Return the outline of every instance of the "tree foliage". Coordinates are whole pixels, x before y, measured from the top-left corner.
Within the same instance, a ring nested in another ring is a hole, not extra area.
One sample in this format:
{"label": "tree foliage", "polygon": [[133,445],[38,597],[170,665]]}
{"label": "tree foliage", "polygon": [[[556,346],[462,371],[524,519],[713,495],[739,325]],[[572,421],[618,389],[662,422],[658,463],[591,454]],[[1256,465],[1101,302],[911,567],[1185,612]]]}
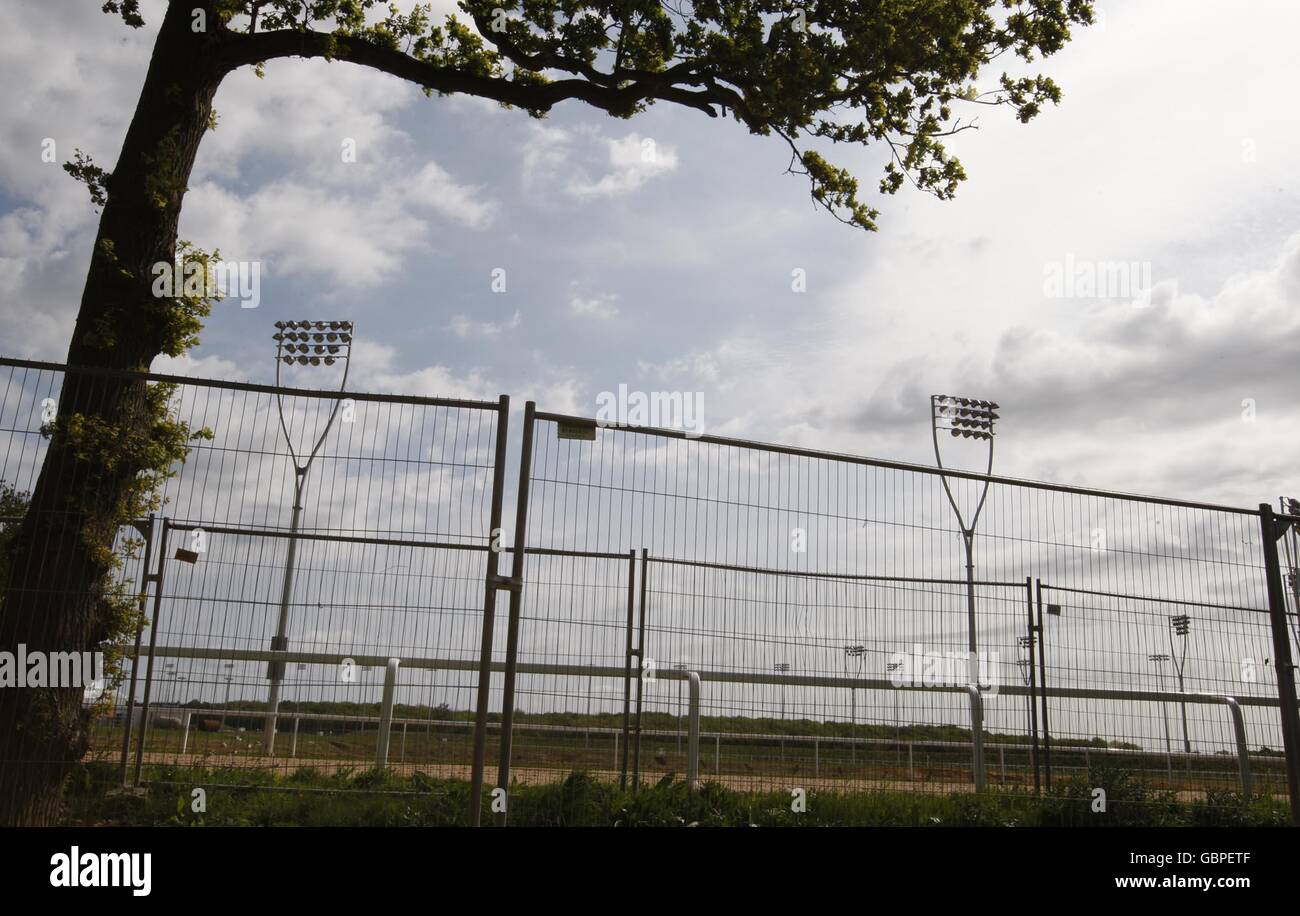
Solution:
{"label": "tree foliage", "polygon": [[[629,117],[660,100],[739,120],[751,133],[780,137],[791,149],[790,171],[807,175],[813,199],[839,219],[865,229],[876,229],[878,210],[862,201],[857,177],[826,158],[834,145],[878,146],[888,151],[878,191],[891,195],[906,183],[947,200],[966,176],[959,160],[945,148],[945,139],[978,125],[969,112],[980,106],[1009,106],[1025,122],[1061,95],[1048,76],[1001,74],[996,83],[980,82],[983,67],[1007,54],[1028,63],[1062,49],[1073,26],[1092,22],[1092,0],[677,0],[461,0],[457,14],[436,22],[430,5],[387,6],[375,0],[217,0],[211,28],[226,66],[256,65],[275,57],[298,56],[348,60],[402,77],[434,93],[464,92],[495,99],[541,117],[560,101],[577,98],[616,117]],[[103,7],[135,28],[143,24],[137,0],[110,0]]]}

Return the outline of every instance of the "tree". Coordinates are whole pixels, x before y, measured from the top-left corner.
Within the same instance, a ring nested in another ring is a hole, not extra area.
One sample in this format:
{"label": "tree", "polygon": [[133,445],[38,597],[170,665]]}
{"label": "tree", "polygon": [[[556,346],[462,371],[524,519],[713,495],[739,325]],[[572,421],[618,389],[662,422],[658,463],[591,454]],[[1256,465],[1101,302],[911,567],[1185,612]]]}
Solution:
{"label": "tree", "polygon": [[[878,190],[891,195],[905,183],[949,199],[966,175],[943,141],[977,125],[955,113],[978,106],[1007,106],[1026,122],[1060,92],[1049,78],[1002,76],[996,87],[980,92],[974,85],[984,66],[1008,52],[1029,62],[1062,49],[1073,25],[1091,22],[1091,0],[648,0],[460,0],[462,14],[434,23],[429,5],[399,7],[361,0],[170,0],[159,29],[148,72],[117,163],[108,173],[81,153],[64,168],[87,185],[102,213],[67,361],[70,366],[127,372],[147,369],[158,353],[179,354],[195,342],[210,301],[205,290],[172,298],[153,295],[150,268],[182,257],[205,258],[176,240],[179,215],[199,143],[214,122],[213,100],[226,74],[282,57],[319,58],[367,67],[420,85],[430,96],[464,92],[541,116],[571,99],[624,119],[660,101],[715,117],[733,117],[755,135],[774,135],[791,149],[790,171],[807,176],[813,200],[842,222],[873,230],[879,213],[859,199],[857,180],[820,152],[837,144],[880,145],[890,153]],[[185,454],[190,431],[168,419],[163,395],[130,376],[68,373],[41,472],[8,559],[13,573],[0,606],[0,644],[85,650],[122,638],[122,617],[104,597],[114,534],[148,499],[149,485]],[[48,823],[56,818],[61,783],[87,746],[79,691],[0,690],[0,823]],[[102,7],[132,28],[144,26],[138,0],[108,0]]]}

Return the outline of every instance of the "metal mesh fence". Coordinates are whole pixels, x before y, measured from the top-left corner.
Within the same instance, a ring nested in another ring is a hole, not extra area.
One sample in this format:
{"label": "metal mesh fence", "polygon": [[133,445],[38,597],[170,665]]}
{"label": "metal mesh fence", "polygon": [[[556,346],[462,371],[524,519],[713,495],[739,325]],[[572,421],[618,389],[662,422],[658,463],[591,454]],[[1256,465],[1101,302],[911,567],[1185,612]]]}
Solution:
{"label": "metal mesh fence", "polygon": [[[149,376],[149,384],[172,384],[168,407],[176,419],[211,432],[164,483],[156,514],[118,532],[116,582],[149,616],[93,724],[90,756],[119,763],[122,778],[147,781],[191,766],[277,773],[388,768],[482,782],[489,731],[501,742],[498,782],[555,782],[578,770],[632,788],[669,777],[713,781],[738,790],[1037,792],[1108,766],[1184,799],[1237,790],[1280,796],[1288,790],[1277,654],[1260,514],[1249,510],[1118,494],[655,429],[602,428],[589,419],[526,411],[514,550],[500,545],[507,403],[376,395]],[[19,498],[35,486],[47,444],[45,428],[66,385],[100,385],[101,377],[47,364],[0,360],[0,478]],[[964,536],[944,486],[965,512],[984,501],[977,531]],[[499,591],[511,592],[507,635],[493,631]],[[512,575],[498,575],[500,553],[511,555]],[[1288,615],[1300,606],[1292,576]]]}
{"label": "metal mesh fence", "polygon": [[[492,530],[498,426],[507,404],[305,390],[178,378],[169,398],[169,414],[194,430],[209,429],[162,487],[158,516],[125,533],[150,540],[152,581],[141,581],[144,550],[127,557],[118,574],[128,590],[145,590],[148,618],[137,660],[127,657],[107,708],[93,720],[91,755],[119,762],[130,731],[128,761],[146,781],[159,767],[254,768],[287,773],[307,765],[326,772],[375,766],[387,659],[402,660],[393,696],[394,719],[388,759],[394,764],[468,778],[471,772],[485,586]],[[31,491],[46,450],[43,429],[65,385],[96,385],[101,380],[37,364],[17,363],[0,370],[3,409],[0,478],[23,494]],[[270,649],[290,653],[282,663],[275,742],[267,744]],[[318,439],[322,448],[304,471],[305,457]]]}
{"label": "metal mesh fence", "polygon": [[[741,789],[969,791],[979,783],[1038,790],[1101,766],[1126,770],[1157,788],[1190,798],[1211,790],[1285,792],[1285,774],[1259,516],[1248,510],[948,472],[946,480],[967,516],[988,487],[967,584],[962,534],[937,469],[663,430],[601,426],[588,419],[538,412],[528,462],[527,559],[515,704],[518,722],[558,722],[618,731],[631,760],[606,753],[575,756],[559,737],[551,744],[559,770],[583,761],[599,774],[633,784],[688,773]],[[969,610],[974,603],[982,752],[973,754]],[[564,658],[572,672],[524,673],[533,657]],[[603,559],[534,558],[538,551],[591,553]],[[691,672],[701,679],[695,716],[687,695]],[[532,768],[547,757],[543,737],[530,748]],[[699,732],[694,758],[687,748],[692,717]]]}

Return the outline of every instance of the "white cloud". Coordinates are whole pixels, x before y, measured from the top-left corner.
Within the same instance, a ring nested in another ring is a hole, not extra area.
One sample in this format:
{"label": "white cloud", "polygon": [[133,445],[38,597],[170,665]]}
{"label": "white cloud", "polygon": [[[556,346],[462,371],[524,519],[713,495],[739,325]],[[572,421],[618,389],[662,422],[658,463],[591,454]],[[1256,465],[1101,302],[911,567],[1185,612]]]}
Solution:
{"label": "white cloud", "polygon": [[605,320],[615,317],[619,312],[618,308],[613,304],[618,298],[616,294],[599,294],[588,297],[574,295],[570,300],[569,305],[571,314],[575,316],[595,318]]}
{"label": "white cloud", "polygon": [[549,192],[556,191],[579,201],[620,196],[633,192],[652,179],[676,170],[679,163],[676,148],[633,132],[621,138],[601,138],[591,129],[570,130],[533,125],[524,147],[522,177],[525,190]]}
{"label": "white cloud", "polygon": [[487,338],[496,337],[504,331],[516,328],[520,325],[522,320],[520,312],[516,311],[509,320],[501,322],[487,322],[475,321],[464,315],[454,315],[447,328],[461,338]]}
{"label": "white cloud", "polygon": [[594,182],[577,176],[566,187],[568,193],[580,199],[617,196],[636,190],[653,178],[675,170],[678,164],[675,148],[659,145],[651,138],[632,133],[621,139],[607,139],[609,172]]}

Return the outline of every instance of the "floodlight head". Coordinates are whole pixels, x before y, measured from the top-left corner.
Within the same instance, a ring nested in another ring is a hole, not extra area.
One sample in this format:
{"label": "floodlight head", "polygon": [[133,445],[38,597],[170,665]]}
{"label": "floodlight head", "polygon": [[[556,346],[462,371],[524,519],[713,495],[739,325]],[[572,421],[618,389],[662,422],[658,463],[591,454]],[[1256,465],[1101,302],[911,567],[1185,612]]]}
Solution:
{"label": "floodlight head", "polygon": [[1185,636],[1189,634],[1190,626],[1190,617],[1187,615],[1176,615],[1169,618],[1171,627],[1177,635]]}
{"label": "floodlight head", "polygon": [[1161,653],[1154,653],[1148,655],[1148,660],[1154,662],[1160,662],[1169,661],[1171,657],[1167,654]]}
{"label": "floodlight head", "polygon": [[994,422],[1001,417],[996,412],[998,405],[991,401],[947,395],[932,395],[932,420],[935,430],[950,430],[953,437],[989,441],[994,437]]}
{"label": "floodlight head", "polygon": [[341,360],[346,363],[350,356],[353,322],[340,320],[324,321],[295,320],[275,322],[276,333],[271,337],[277,343],[277,361],[288,365],[311,366],[332,366]]}

